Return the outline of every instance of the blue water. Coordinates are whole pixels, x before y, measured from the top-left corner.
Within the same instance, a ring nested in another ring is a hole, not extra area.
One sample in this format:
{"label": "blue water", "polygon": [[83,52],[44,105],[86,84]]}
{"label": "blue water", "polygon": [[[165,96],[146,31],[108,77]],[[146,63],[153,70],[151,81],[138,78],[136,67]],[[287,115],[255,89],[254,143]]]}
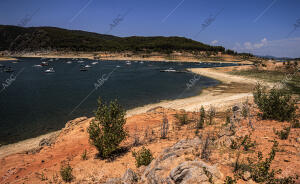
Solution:
{"label": "blue water", "polygon": [[[66,64],[72,59],[60,59],[49,62],[50,66],[41,68],[32,67],[33,65],[40,64],[42,60],[39,58],[19,58],[19,62],[4,61],[0,63],[1,65],[10,66],[16,71],[13,73],[6,73],[0,68],[0,110],[0,144],[7,144],[30,138],[53,131],[61,129],[67,121],[82,116],[92,116],[97,104],[97,98],[101,97],[106,101],[117,99],[125,109],[129,109],[151,103],[159,102],[162,100],[167,100],[192,96],[199,94],[203,88],[216,85],[220,82],[202,76],[188,91],[186,84],[195,77],[193,73],[174,73],[160,72],[160,70],[172,67],[177,70],[182,70],[186,68],[201,67],[214,67],[238,65],[236,64],[229,64],[187,63],[180,64],[172,62],[144,62],[144,64],[132,62],[127,66],[125,62],[119,61],[101,61],[96,65],[91,65],[94,60],[80,59],[84,61],[84,65],[88,64],[93,66],[87,72],[80,71],[80,64],[75,61],[71,64]],[[56,73],[43,73],[48,67],[53,67]],[[98,83],[98,89],[95,88],[95,83]],[[102,78],[108,79],[101,82]],[[43,61],[49,61],[48,58]],[[106,76],[102,77],[104,73]]]}

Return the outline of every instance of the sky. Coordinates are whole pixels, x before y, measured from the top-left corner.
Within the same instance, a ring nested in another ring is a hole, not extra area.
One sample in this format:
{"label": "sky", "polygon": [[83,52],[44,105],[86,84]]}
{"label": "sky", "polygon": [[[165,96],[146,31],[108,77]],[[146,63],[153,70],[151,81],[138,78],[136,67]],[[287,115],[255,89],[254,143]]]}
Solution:
{"label": "sky", "polygon": [[181,36],[212,45],[219,45],[223,46],[227,49],[232,49],[239,52],[250,52],[254,54],[263,56],[268,55],[279,57],[300,57],[300,0],[50,0],[0,0],[0,24],[7,25],[19,25],[27,27],[46,26],[51,26],[69,29],[109,34],[122,37],[131,36]]}

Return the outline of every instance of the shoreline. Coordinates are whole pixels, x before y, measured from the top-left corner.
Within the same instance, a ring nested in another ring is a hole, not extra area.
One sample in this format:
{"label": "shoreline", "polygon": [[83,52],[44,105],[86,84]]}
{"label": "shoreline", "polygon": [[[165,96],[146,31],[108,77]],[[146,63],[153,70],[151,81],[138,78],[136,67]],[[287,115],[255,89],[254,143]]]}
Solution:
{"label": "shoreline", "polygon": [[5,57],[7,56],[3,57],[1,55],[0,60],[1,61],[18,61],[18,59],[13,57]]}
{"label": "shoreline", "polygon": [[103,54],[106,56],[99,56],[102,54],[100,53],[85,52],[81,53],[68,53],[52,52],[54,53],[46,54],[42,54],[28,53],[21,55],[10,55],[6,57],[29,57],[40,58],[38,57],[45,58],[82,58],[94,60],[105,60],[128,61],[142,61],[165,62],[196,62],[219,63],[235,63],[246,64],[250,64],[253,62],[246,60],[241,60],[233,56],[229,55],[225,55],[221,56],[217,59],[213,57],[199,58],[197,58],[194,56],[175,55],[170,58],[166,55],[159,53],[161,54],[146,56],[148,57],[143,57],[143,55],[137,55],[128,57],[124,56],[124,53],[116,53],[118,54],[113,53]]}
{"label": "shoreline", "polygon": [[[211,78],[220,81],[220,84],[215,86],[206,88],[201,91],[201,93],[195,96],[186,98],[162,101],[158,103],[149,104],[139,107],[134,108],[126,111],[126,118],[139,114],[148,112],[155,108],[159,107],[176,109],[178,110],[182,109],[188,111],[198,111],[203,104],[204,108],[209,108],[212,104],[218,111],[223,111],[225,110],[234,104],[241,103],[248,98],[252,97],[252,93],[249,92],[251,88],[258,80],[253,79],[244,77],[231,75],[223,72],[225,68],[229,68],[242,67],[244,66],[235,66],[231,67],[209,68],[193,68],[187,69],[196,74]],[[61,130],[57,130],[59,131],[52,132],[32,138],[23,140],[18,142],[6,145],[0,146],[0,158],[13,154],[23,152],[34,149],[38,148],[41,140],[49,138],[55,134],[59,134]],[[241,90],[241,84],[247,84],[248,88],[244,90]]]}

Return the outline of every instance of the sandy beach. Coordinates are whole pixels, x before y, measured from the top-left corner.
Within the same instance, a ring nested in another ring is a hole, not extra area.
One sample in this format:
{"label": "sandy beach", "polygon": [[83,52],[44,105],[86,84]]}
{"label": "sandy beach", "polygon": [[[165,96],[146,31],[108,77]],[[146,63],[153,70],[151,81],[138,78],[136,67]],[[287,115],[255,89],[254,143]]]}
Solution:
{"label": "sandy beach", "polygon": [[[251,66],[235,66],[233,67],[211,68],[195,68],[188,70],[197,74],[215,79],[221,81],[221,84],[217,86],[204,89],[199,95],[192,97],[182,99],[178,99],[170,101],[163,101],[158,103],[145,105],[145,106],[135,108],[127,111],[126,118],[139,114],[144,113],[154,108],[159,107],[170,108],[178,110],[183,109],[187,111],[198,111],[202,104],[206,109],[210,106],[214,106],[218,110],[225,110],[235,104],[241,103],[253,95],[251,92],[254,86],[258,81],[258,80],[248,78],[240,76],[236,76],[226,73],[227,71],[241,69],[246,68]],[[34,138],[29,139],[13,144],[7,145],[0,147],[0,158],[4,157],[11,154],[33,149],[39,146],[39,142],[43,139],[51,137],[58,132],[54,132]],[[265,83],[265,85],[272,86],[272,83]]]}
{"label": "sandy beach", "polygon": [[[61,52],[38,53],[13,54],[9,57],[31,57],[54,58],[82,58],[100,60],[105,60],[128,61],[147,61],[170,62],[207,62],[224,63],[228,63],[237,62],[243,64],[252,64],[252,62],[247,60],[243,60],[240,58],[235,56],[229,55],[223,54],[225,55],[210,57],[206,57],[200,58],[196,56],[189,53],[176,53],[169,55],[158,53],[143,54],[139,54],[133,55],[135,54],[124,52],[126,53],[122,53],[90,52],[67,52],[69,53]],[[131,55],[130,57],[127,55]]]}
{"label": "sandy beach", "polygon": [[0,61],[14,61],[18,60],[18,59],[11,57],[0,57]]}

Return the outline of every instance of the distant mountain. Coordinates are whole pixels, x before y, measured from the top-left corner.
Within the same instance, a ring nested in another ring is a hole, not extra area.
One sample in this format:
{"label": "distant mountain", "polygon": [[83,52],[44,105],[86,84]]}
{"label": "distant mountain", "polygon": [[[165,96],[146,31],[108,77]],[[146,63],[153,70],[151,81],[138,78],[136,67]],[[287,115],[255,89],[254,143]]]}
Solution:
{"label": "distant mountain", "polygon": [[255,55],[258,57],[269,59],[282,60],[289,60],[294,58],[286,57],[278,57],[266,55],[264,56]]}
{"label": "distant mountain", "polygon": [[29,28],[6,25],[0,25],[0,51],[6,50],[13,51],[37,51],[46,49],[49,50],[72,51],[145,51],[145,50],[149,51],[168,52],[176,50],[193,51],[225,51],[224,47],[207,45],[193,40],[182,37],[164,37],[160,36],[152,37],[142,37],[138,36],[128,37],[121,37],[76,30],[70,30],[53,27],[27,27]]}

